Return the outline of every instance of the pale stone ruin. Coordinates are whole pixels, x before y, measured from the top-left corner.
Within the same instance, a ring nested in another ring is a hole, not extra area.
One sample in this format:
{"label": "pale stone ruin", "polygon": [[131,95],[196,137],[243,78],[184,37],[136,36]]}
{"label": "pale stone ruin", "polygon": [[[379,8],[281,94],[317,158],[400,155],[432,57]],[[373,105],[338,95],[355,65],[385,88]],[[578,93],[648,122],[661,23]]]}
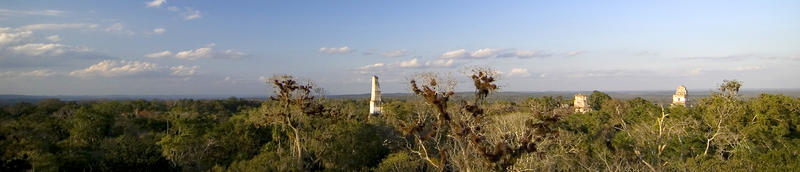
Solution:
{"label": "pale stone ruin", "polygon": [[378,81],[378,77],[373,75],[372,79],[372,83],[371,96],[369,112],[372,115],[377,115],[381,114],[382,107],[381,106],[381,94],[380,87]]}
{"label": "pale stone ruin", "polygon": [[679,87],[678,85],[676,92],[673,96],[672,106],[685,106],[688,100],[687,101],[687,96],[688,96],[686,87],[682,85],[680,85]]}
{"label": "pale stone ruin", "polygon": [[582,94],[576,94],[574,97],[574,104],[575,112],[578,112],[583,113],[591,110],[587,102],[587,97]]}

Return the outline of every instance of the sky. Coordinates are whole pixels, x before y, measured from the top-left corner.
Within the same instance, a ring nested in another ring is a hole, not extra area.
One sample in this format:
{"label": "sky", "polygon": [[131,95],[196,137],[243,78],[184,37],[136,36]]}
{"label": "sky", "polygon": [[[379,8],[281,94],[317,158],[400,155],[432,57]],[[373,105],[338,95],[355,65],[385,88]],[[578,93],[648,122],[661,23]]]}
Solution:
{"label": "sky", "polygon": [[800,1],[681,1],[659,2],[629,1],[292,1],[138,0],[115,1],[101,0],[70,1],[0,0],[0,94],[53,95],[268,95],[273,89],[263,81],[276,74],[288,74],[313,82],[329,95],[369,93],[371,75],[379,76],[383,93],[408,93],[408,79],[422,72],[436,72],[459,80],[457,90],[468,91],[471,85],[464,73],[469,67],[486,66],[499,70],[501,91],[609,91],[672,90],[683,84],[691,91],[713,89],[725,79],[736,79],[743,82],[743,89],[800,89]]}

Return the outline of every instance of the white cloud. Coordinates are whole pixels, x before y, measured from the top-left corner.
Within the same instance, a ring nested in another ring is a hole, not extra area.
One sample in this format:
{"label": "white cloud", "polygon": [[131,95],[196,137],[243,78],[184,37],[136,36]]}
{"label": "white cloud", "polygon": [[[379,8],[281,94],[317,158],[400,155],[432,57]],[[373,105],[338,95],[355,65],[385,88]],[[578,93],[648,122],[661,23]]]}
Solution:
{"label": "white cloud", "polygon": [[260,81],[263,83],[265,83],[270,79],[267,77],[263,76],[259,76],[258,79]]}
{"label": "white cloud", "polygon": [[397,69],[406,70],[410,68],[443,68],[452,67],[456,64],[454,59],[438,59],[422,63],[418,58],[415,58],[410,60],[404,61],[400,61],[392,63],[378,63],[367,65],[360,67],[356,68],[356,72],[363,73],[367,73],[371,71],[376,71]]}
{"label": "white cloud", "polygon": [[651,77],[664,76],[664,75],[655,71],[649,70],[624,69],[617,69],[615,70],[595,70],[576,72],[571,73],[566,75],[566,77],[573,78],[588,78],[609,77]]}
{"label": "white cloud", "polygon": [[194,60],[204,58],[210,58],[212,53],[212,47],[214,46],[213,44],[208,46],[201,48],[190,50],[181,51],[175,54],[175,57],[181,59]]}
{"label": "white cloud", "polygon": [[565,56],[570,57],[572,57],[580,55],[586,53],[583,51],[570,51],[566,53]]}
{"label": "white cloud", "polygon": [[694,68],[696,69],[689,70],[688,74],[693,76],[700,75],[702,73],[703,69],[701,68]]}
{"label": "white cloud", "polygon": [[543,57],[547,57],[551,56],[551,54],[540,51],[526,50],[514,50],[514,51],[502,53],[503,54],[498,55],[498,57],[514,57],[524,59],[528,58]]}
{"label": "white cloud", "polygon": [[17,30],[24,31],[49,30],[57,30],[76,29],[86,31],[102,31],[110,33],[124,34],[132,35],[136,33],[126,28],[124,24],[120,23],[114,23],[104,27],[98,24],[88,23],[66,23],[58,24],[46,23],[44,24],[37,24],[25,25],[17,28]]}
{"label": "white cloud", "polygon": [[176,12],[180,10],[178,7],[174,6],[171,6],[167,7],[168,12],[169,11]]}
{"label": "white cloud", "polygon": [[383,63],[377,63],[369,65],[368,65],[358,68],[364,70],[375,68],[379,68],[385,66],[385,64]]}
{"label": "white cloud", "polygon": [[153,31],[154,34],[158,34],[158,35],[162,34],[166,32],[166,29],[162,28],[155,28]]}
{"label": "white cloud", "polygon": [[473,58],[487,58],[492,57],[498,54],[501,50],[502,49],[483,48],[485,49],[480,49],[472,52],[470,55]]}
{"label": "white cloud", "polygon": [[212,48],[216,45],[211,43],[202,48],[193,49],[181,51],[173,54],[171,51],[164,51],[147,54],[144,57],[155,58],[173,57],[175,58],[187,60],[194,60],[211,58],[226,59],[235,59],[247,56],[247,54],[243,52],[236,50],[232,49],[228,49],[223,51],[216,51]]}
{"label": "white cloud", "polygon": [[36,70],[28,72],[13,72],[9,71],[9,72],[0,73],[0,77],[5,78],[36,78],[47,77],[52,76],[57,74],[47,69],[39,69],[41,70]]}
{"label": "white cloud", "polygon": [[454,59],[439,59],[437,60],[431,61],[427,61],[425,64],[425,66],[432,67],[452,67],[454,63]]}
{"label": "white cloud", "polygon": [[649,51],[643,51],[639,52],[633,54],[635,55],[640,56],[657,56],[661,55],[657,52]]}
{"label": "white cloud", "polygon": [[154,0],[152,1],[144,3],[146,4],[146,7],[160,7],[167,2],[165,1],[167,0]]}
{"label": "white cloud", "polygon": [[46,39],[53,42],[57,42],[61,41],[61,39],[59,35],[53,35],[46,37]]}
{"label": "white cloud", "polygon": [[73,71],[68,74],[72,76],[83,77],[90,77],[97,76],[108,77],[127,76],[141,74],[149,72],[156,72],[160,70],[160,67],[156,64],[147,62],[135,61],[125,61],[105,60],[93,65],[87,68]]}
{"label": "white cloud", "polygon": [[39,56],[44,55],[51,56],[60,55],[67,51],[70,48],[66,46],[61,44],[51,44],[33,43],[29,43],[31,44],[26,44],[12,47],[12,50],[17,53],[33,56]]}
{"label": "white cloud", "polygon": [[526,68],[513,68],[508,74],[509,77],[517,76],[520,77],[529,77],[531,75]]}
{"label": "white cloud", "polygon": [[407,67],[405,68],[413,67],[417,67],[422,66],[418,63],[418,59],[417,58],[413,58],[415,59],[412,59],[408,61],[401,61],[399,65],[401,67]]}
{"label": "white cloud", "polygon": [[388,51],[380,53],[381,56],[388,57],[398,57],[403,56],[407,54],[407,50],[390,50],[392,51]]}
{"label": "white cloud", "polygon": [[752,71],[761,70],[765,68],[761,66],[739,66],[741,67],[737,67],[733,70],[738,71]]}
{"label": "white cloud", "polygon": [[750,60],[754,59],[769,60],[786,60],[795,61],[800,60],[800,55],[774,55],[754,54],[730,54],[732,55],[712,56],[697,56],[681,57],[678,59],[687,60],[698,60],[721,61],[733,61]]}
{"label": "white cloud", "polygon": [[14,16],[31,15],[52,16],[59,16],[63,14],[65,12],[58,10],[16,10],[4,9],[0,9],[0,16]]}
{"label": "white cloud", "polygon": [[191,76],[195,75],[196,73],[197,66],[188,67],[182,65],[178,66],[170,67],[171,72],[172,71],[171,75],[174,76],[184,77]]}
{"label": "white cloud", "polygon": [[12,44],[20,42],[27,39],[28,38],[32,35],[32,31],[30,31],[7,32],[11,30],[8,28],[0,28],[0,45]]}
{"label": "white cloud", "polygon": [[458,49],[460,50],[455,50],[446,52],[441,55],[441,58],[462,58],[467,56],[468,54],[465,49]]}
{"label": "white cloud", "polygon": [[[517,58],[524,59],[531,58],[548,57],[553,56],[551,53],[543,52],[544,51],[526,50],[504,49],[498,48],[485,48],[479,49],[470,52],[465,49],[461,49],[449,51],[442,54],[439,58],[448,59],[476,59],[499,58]],[[579,55],[583,53],[582,51],[570,51],[570,52],[563,53],[567,56],[575,56]]]}
{"label": "white cloud", "polygon": [[324,47],[323,47],[318,50],[322,53],[331,54],[344,54],[352,52],[352,49],[347,46],[343,46],[345,47],[337,47],[339,48],[331,47],[332,48]]}
{"label": "white cloud", "polygon": [[54,30],[73,29],[95,29],[99,27],[99,25],[97,24],[85,23],[68,23],[64,24],[38,24],[26,25],[18,28],[21,30]]}
{"label": "white cloud", "polygon": [[469,52],[465,49],[461,49],[449,51],[444,53],[440,56],[440,58],[449,59],[481,59],[497,57],[497,56],[502,55],[501,53],[507,50],[502,49],[490,48],[489,48],[482,48],[484,49],[480,49],[470,52]]}
{"label": "white cloud", "polygon": [[191,67],[182,65],[176,66],[165,66],[163,67],[157,64],[149,62],[137,61],[115,60],[105,60],[84,69],[75,70],[69,73],[70,76],[83,78],[100,77],[115,77],[138,76],[172,77],[180,77],[187,81],[192,76],[197,75],[197,66],[191,66]]}
{"label": "white cloud", "polygon": [[168,51],[161,51],[163,52],[159,52],[148,54],[146,54],[145,57],[152,58],[161,58],[168,57],[173,55],[172,52]]}
{"label": "white cloud", "polygon": [[245,56],[247,56],[247,54],[243,52],[236,50],[231,49],[227,49],[221,53],[219,57],[222,58],[227,58],[236,59]]}
{"label": "white cloud", "polygon": [[126,28],[123,23],[115,23],[111,25],[110,25],[103,30],[110,33],[126,34],[131,35],[136,34],[132,31],[127,29]]}
{"label": "white cloud", "polygon": [[191,20],[198,19],[202,18],[202,15],[200,11],[199,10],[195,10],[187,7],[184,12],[181,13],[182,17],[183,15],[184,20]]}

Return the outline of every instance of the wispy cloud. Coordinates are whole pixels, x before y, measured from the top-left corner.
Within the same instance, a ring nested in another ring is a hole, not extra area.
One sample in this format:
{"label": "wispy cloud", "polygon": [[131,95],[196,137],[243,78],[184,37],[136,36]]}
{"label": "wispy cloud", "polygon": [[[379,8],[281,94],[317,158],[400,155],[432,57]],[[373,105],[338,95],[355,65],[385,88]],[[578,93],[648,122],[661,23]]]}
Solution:
{"label": "wispy cloud", "polygon": [[200,11],[198,10],[193,9],[188,7],[187,6],[181,14],[182,17],[183,15],[184,20],[190,20],[199,19],[203,17]]}
{"label": "wispy cloud", "polygon": [[32,56],[54,56],[61,55],[67,52],[87,52],[91,50],[86,47],[69,46],[61,44],[53,43],[29,43],[27,44],[19,45],[11,47],[11,50],[16,53]]}
{"label": "wispy cloud", "polygon": [[502,58],[509,57],[514,57],[522,59],[535,58],[548,57],[552,56],[552,54],[541,51],[527,50],[514,50],[512,51],[503,53],[497,56]]}
{"label": "wispy cloud", "polygon": [[40,78],[53,76],[58,74],[48,69],[38,69],[40,70],[35,70],[27,72],[17,72],[9,71],[1,73],[0,74],[0,78],[10,78],[14,79],[23,78]]}
{"label": "wispy cloud", "polygon": [[634,53],[634,55],[639,56],[660,56],[660,53],[652,51],[640,51],[642,52],[638,52]]}
{"label": "wispy cloud", "polygon": [[64,12],[59,10],[49,10],[51,9],[43,10],[18,10],[4,9],[0,9],[0,16],[24,16],[28,15],[49,16],[60,16],[64,14]]}
{"label": "wispy cloud", "polygon": [[750,65],[746,66],[742,66],[723,68],[708,68],[698,67],[687,70],[686,73],[689,76],[698,76],[717,73],[717,74],[722,73],[737,73],[748,72],[759,71],[767,69],[767,67],[762,65]]}
{"label": "wispy cloud", "polygon": [[124,24],[120,23],[114,23],[105,28],[104,31],[111,33],[124,34],[129,35],[133,35],[136,33],[126,28]]}
{"label": "wispy cloud", "polygon": [[197,66],[191,66],[191,67],[182,65],[176,66],[169,66],[163,67],[157,64],[149,62],[137,61],[115,60],[105,60],[83,69],[76,70],[69,73],[70,76],[83,78],[102,77],[117,77],[140,76],[149,75],[159,77],[171,76],[174,77],[181,77],[185,79],[189,77],[197,75]]}
{"label": "wispy cloud", "polygon": [[570,51],[565,53],[565,56],[568,57],[573,57],[581,55],[587,53],[584,51],[579,51],[575,50],[577,51]]}
{"label": "wispy cloud", "polygon": [[679,59],[690,60],[706,60],[721,61],[719,60],[726,61],[737,61],[757,57],[756,55],[752,54],[738,54],[734,55],[714,56],[698,56],[682,57]]}
{"label": "wispy cloud", "polygon": [[656,71],[648,70],[626,69],[617,69],[615,70],[594,70],[566,73],[565,77],[572,78],[603,78],[612,77],[610,78],[617,77],[647,77],[664,76]]}
{"label": "wispy cloud", "polygon": [[457,64],[454,59],[438,59],[426,61],[422,61],[418,58],[412,58],[414,59],[400,61],[389,63],[376,63],[363,66],[356,68],[357,73],[367,73],[377,71],[397,70],[418,69],[443,68],[449,68],[453,67]]}
{"label": "wispy cloud", "polygon": [[532,75],[528,72],[528,69],[524,68],[513,68],[508,74],[509,77],[528,77]]}
{"label": "wispy cloud", "polygon": [[28,31],[51,30],[65,30],[72,29],[86,31],[99,31],[116,34],[121,34],[132,35],[136,33],[129,29],[122,23],[114,23],[103,26],[101,24],[89,23],[43,23],[41,24],[34,24],[26,25],[16,28],[16,30],[21,31]]}
{"label": "wispy cloud", "polygon": [[70,76],[85,77],[92,77],[96,76],[107,77],[128,76],[151,72],[155,72],[160,70],[159,65],[152,63],[148,62],[134,61],[125,61],[105,60],[98,63],[88,67],[84,69],[77,70],[70,72]]}
{"label": "wispy cloud", "polygon": [[248,55],[243,52],[236,50],[232,49],[228,49],[223,51],[217,51],[213,49],[217,44],[211,43],[201,48],[179,51],[173,54],[172,51],[167,50],[148,54],[144,55],[145,57],[152,58],[162,58],[171,57],[179,59],[189,60],[208,59],[212,58],[219,59],[237,59]]}
{"label": "wispy cloud", "polygon": [[31,31],[13,31],[9,28],[0,28],[0,46],[11,44],[19,43],[29,39],[31,36],[33,32]]}
{"label": "wispy cloud", "polygon": [[416,67],[420,67],[421,65],[422,64],[418,63],[418,59],[416,58],[406,61],[403,61],[399,62],[399,67],[409,68]]}
{"label": "wispy cloud", "polygon": [[168,2],[165,0],[152,0],[144,3],[147,8],[151,8],[164,9],[168,11],[176,13],[182,17],[185,21],[192,20],[201,19],[203,16],[201,11],[190,7],[181,7],[183,8],[176,6],[169,6],[165,8],[161,8]]}
{"label": "wispy cloud", "polygon": [[448,59],[476,59],[499,58],[518,58],[523,59],[534,58],[549,57],[553,55],[544,51],[528,50],[507,49],[493,48],[485,48],[472,51],[468,51],[465,49],[461,49],[444,52],[439,58]]}
{"label": "wispy cloud", "polygon": [[33,31],[38,30],[54,30],[75,29],[95,29],[99,27],[99,25],[98,24],[86,23],[65,23],[61,24],[38,24],[26,25],[18,28],[18,29],[23,30],[29,30]]}
{"label": "wispy cloud", "polygon": [[188,66],[179,65],[181,66],[176,66],[170,67],[171,72],[172,71],[171,75],[174,76],[186,77],[195,75],[196,74],[197,66],[187,67]]}
{"label": "wispy cloud", "polygon": [[497,55],[501,51],[502,51],[501,49],[485,48],[484,49],[480,49],[476,50],[469,54],[470,57],[475,58],[484,58],[493,57]]}
{"label": "wispy cloud", "polygon": [[147,54],[146,53],[145,57],[152,58],[162,58],[169,57],[173,55],[172,52],[167,50],[167,51],[158,52]]}
{"label": "wispy cloud", "polygon": [[352,52],[353,50],[347,46],[342,46],[344,47],[323,47],[319,49],[319,52],[329,54],[346,54]]}
{"label": "wispy cloud", "polygon": [[679,57],[679,59],[686,60],[696,60],[719,61],[736,61],[756,59],[767,60],[785,60],[796,61],[800,60],[800,55],[772,55],[750,54],[731,54],[733,55],[711,56],[697,56]]}
{"label": "wispy cloud", "polygon": [[167,0],[152,0],[154,1],[145,2],[147,8],[148,7],[160,7],[167,2],[165,1]]}
{"label": "wispy cloud", "polygon": [[164,34],[166,31],[166,29],[162,28],[157,28],[153,29],[152,33],[154,34],[161,35],[159,34]]}
{"label": "wispy cloud", "polygon": [[692,68],[694,69],[688,70],[688,74],[691,76],[696,76],[702,74],[703,71],[706,71],[702,68]]}
{"label": "wispy cloud", "polygon": [[57,42],[61,41],[61,39],[59,35],[52,35],[44,38],[52,42]]}
{"label": "wispy cloud", "polygon": [[108,58],[109,57],[94,52],[91,48],[81,45],[72,45],[60,43],[61,37],[57,35],[44,36],[40,37],[35,36],[33,31],[7,28],[0,28],[0,66],[11,66],[15,67],[26,66],[45,66],[57,64],[62,65],[83,60],[92,60]]}
{"label": "wispy cloud", "polygon": [[389,50],[391,51],[387,51],[380,53],[381,56],[388,57],[398,57],[407,55],[408,51],[406,50]]}
{"label": "wispy cloud", "polygon": [[469,57],[466,55],[468,55],[467,51],[464,49],[457,49],[459,50],[454,50],[443,53],[440,57],[443,58],[462,58]]}

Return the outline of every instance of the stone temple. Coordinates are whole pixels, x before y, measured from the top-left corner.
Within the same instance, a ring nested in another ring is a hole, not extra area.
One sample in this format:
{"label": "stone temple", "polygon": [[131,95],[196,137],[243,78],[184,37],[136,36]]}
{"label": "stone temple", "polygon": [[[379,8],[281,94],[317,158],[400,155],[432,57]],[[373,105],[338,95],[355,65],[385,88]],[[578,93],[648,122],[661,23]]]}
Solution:
{"label": "stone temple", "polygon": [[676,92],[673,96],[672,106],[685,106],[688,100],[687,101],[687,96],[688,96],[686,87],[682,85],[680,85],[679,87],[678,85]]}
{"label": "stone temple", "polygon": [[380,87],[378,81],[378,77],[373,75],[372,80],[371,98],[370,102],[369,113],[372,115],[377,115],[381,114],[382,107],[381,106],[381,94]]}
{"label": "stone temple", "polygon": [[574,104],[575,112],[579,112],[583,113],[591,110],[587,102],[587,97],[582,94],[576,94],[574,98]]}

